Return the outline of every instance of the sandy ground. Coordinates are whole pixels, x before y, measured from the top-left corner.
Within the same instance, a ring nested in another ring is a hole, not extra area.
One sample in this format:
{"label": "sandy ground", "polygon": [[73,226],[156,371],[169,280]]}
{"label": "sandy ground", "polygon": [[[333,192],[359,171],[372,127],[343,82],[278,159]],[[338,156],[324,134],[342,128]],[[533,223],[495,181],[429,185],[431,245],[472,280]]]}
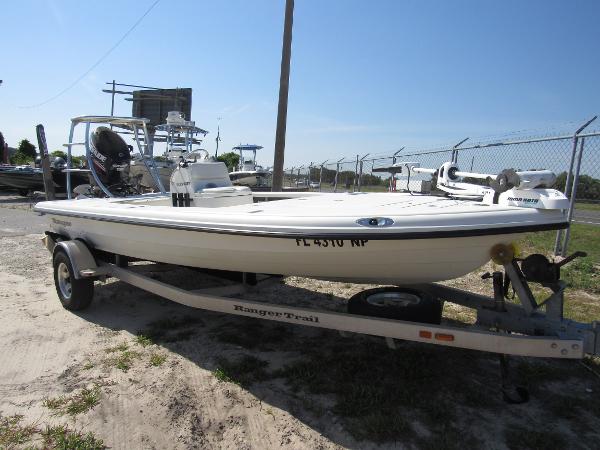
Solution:
{"label": "sandy ground", "polygon": [[[4,197],[0,209],[0,415],[23,414],[25,421],[42,425],[64,423],[77,430],[91,431],[113,449],[214,448],[264,449],[277,448],[302,449],[327,448],[415,448],[400,442],[375,443],[355,440],[339,418],[327,406],[328,398],[322,398],[326,413],[317,415],[279,379],[271,379],[245,387],[218,380],[214,373],[220,358],[234,358],[248,352],[234,343],[221,341],[214,336],[224,330],[234,334],[239,328],[248,326],[249,320],[192,309],[175,304],[113,280],[96,286],[95,299],[90,308],[77,314],[64,310],[58,300],[53,283],[50,256],[40,242],[45,220],[31,212],[27,204]],[[341,308],[340,299],[347,298],[357,291],[357,286],[317,282],[313,285],[321,294],[309,292],[299,279],[290,278],[254,295],[257,299],[309,306],[319,294],[320,307],[336,310]],[[44,400],[74,393],[91,386],[100,387],[100,402],[89,412],[72,417],[56,415],[44,405]],[[165,318],[180,319],[192,324],[191,336],[145,347],[136,343],[136,335],[152,323]],[[482,412],[474,416],[482,447],[506,448],[498,434],[498,415]],[[297,359],[302,350],[298,343],[291,349],[286,339],[267,352],[260,349],[250,353],[263,356],[267,353],[271,370]],[[337,334],[295,326],[281,325],[284,332],[296,342],[319,343],[319,338],[338,339]],[[183,271],[175,275],[181,285],[200,286],[214,281]],[[134,352],[127,371],[113,363],[119,344]],[[540,405],[530,410],[514,410],[514,416],[540,414]],[[592,392],[589,383],[578,387],[585,396]],[[157,354],[165,360],[157,367],[150,363]],[[564,432],[570,436],[578,431],[567,428]],[[488,371],[486,358],[478,363]],[[157,278],[164,276],[159,270],[151,275]]]}
{"label": "sandy ground", "polygon": [[[200,327],[214,329],[231,322],[230,317],[191,309],[172,303],[117,282],[110,282],[96,289],[95,302],[84,312],[74,314],[61,308],[53,282],[50,256],[41,243],[45,219],[38,216],[21,199],[4,197],[0,213],[0,413],[5,416],[22,413],[26,422],[42,424],[65,423],[74,428],[93,432],[111,448],[120,449],[151,448],[333,448],[358,446],[335,421],[316,430],[279,397],[281,387],[276,384],[263,386],[256,392],[249,392],[234,384],[219,382],[213,375],[216,358],[240,352],[234,347],[217,343],[206,334],[199,333],[190,341],[172,343],[166,348],[144,348],[135,344],[135,334],[153,321],[169,317],[194,317]],[[43,404],[44,399],[70,394],[82,388],[97,384],[102,386],[102,397],[99,405],[86,414],[72,419],[53,415]],[[140,354],[129,371],[125,372],[107,364],[107,349],[126,342]],[[166,363],[159,367],[150,366],[148,359],[152,352],[167,355]]]}

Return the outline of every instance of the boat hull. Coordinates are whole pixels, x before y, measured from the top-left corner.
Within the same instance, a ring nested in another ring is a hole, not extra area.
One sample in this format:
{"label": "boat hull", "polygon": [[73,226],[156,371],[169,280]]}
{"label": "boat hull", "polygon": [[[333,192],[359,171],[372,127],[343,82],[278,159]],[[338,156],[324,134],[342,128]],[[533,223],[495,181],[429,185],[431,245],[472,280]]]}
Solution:
{"label": "boat hull", "polygon": [[391,239],[325,239],[247,235],[213,232],[172,229],[166,230],[160,227],[101,221],[90,219],[49,214],[51,231],[74,239],[82,239],[93,248],[140,259],[192,267],[237,271],[328,278],[352,279],[356,281],[377,279],[380,283],[407,284],[431,282],[456,278],[471,272],[489,261],[491,248],[497,244],[509,244],[519,238],[523,233],[443,238]]}

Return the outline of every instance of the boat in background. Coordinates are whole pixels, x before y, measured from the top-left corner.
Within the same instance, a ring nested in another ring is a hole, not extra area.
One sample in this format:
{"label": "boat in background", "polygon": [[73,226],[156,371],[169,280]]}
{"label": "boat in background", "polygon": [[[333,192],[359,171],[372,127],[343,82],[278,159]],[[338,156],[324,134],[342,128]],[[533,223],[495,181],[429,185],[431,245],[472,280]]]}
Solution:
{"label": "boat in background", "polygon": [[[188,158],[195,160],[198,154],[206,155],[207,151],[200,147],[208,131],[195,126],[195,121],[186,120],[180,111],[170,111],[167,116],[165,124],[158,125],[154,129],[160,134],[155,134],[152,139],[152,145],[157,142],[165,142],[166,150],[162,156],[154,158],[154,165],[157,170],[158,176],[164,186],[169,186],[171,174],[179,162]],[[139,186],[138,191],[143,192],[154,192],[158,191],[154,178],[144,163],[142,154],[135,154],[130,163],[129,174],[130,182]]]}
{"label": "boat in background", "polygon": [[[261,149],[264,147],[257,145],[247,144],[243,145],[241,144],[231,149],[240,153],[239,163],[236,171],[229,172],[229,177],[234,185],[243,186],[247,186],[253,188],[271,188],[272,176],[270,171],[256,164],[256,151]],[[245,152],[252,152],[252,158],[246,158],[244,155]]]}
{"label": "boat in background", "polygon": [[[16,190],[21,196],[27,196],[31,193],[37,191],[44,191],[44,185],[42,169],[37,167],[33,167],[28,165],[20,166],[4,166],[0,168],[0,188]],[[61,193],[66,193],[66,174],[64,171],[66,164],[64,160],[59,157],[55,157],[50,164],[55,191]],[[87,174],[76,173],[72,175],[74,186],[90,182]]]}

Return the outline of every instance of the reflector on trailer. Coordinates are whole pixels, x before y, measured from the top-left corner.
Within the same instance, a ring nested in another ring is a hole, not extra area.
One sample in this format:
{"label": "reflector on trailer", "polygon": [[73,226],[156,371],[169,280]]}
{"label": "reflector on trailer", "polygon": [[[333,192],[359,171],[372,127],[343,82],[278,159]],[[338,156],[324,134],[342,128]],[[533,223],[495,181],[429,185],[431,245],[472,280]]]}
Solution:
{"label": "reflector on trailer", "polygon": [[454,335],[450,334],[436,333],[435,335],[435,339],[441,341],[447,341],[449,342],[454,341]]}
{"label": "reflector on trailer", "polygon": [[424,338],[430,339],[432,337],[432,333],[431,331],[421,330],[419,332],[419,337]]}

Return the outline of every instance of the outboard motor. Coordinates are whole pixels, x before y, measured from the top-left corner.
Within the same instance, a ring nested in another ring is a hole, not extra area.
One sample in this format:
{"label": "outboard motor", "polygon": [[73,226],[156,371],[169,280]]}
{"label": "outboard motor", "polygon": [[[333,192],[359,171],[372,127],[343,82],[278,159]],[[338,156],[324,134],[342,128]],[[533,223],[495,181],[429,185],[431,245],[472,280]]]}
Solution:
{"label": "outboard motor", "polygon": [[91,161],[100,180],[106,186],[119,184],[123,181],[121,173],[127,170],[131,159],[130,153],[131,149],[119,135],[108,127],[100,126],[92,133],[90,150],[91,156]]}

